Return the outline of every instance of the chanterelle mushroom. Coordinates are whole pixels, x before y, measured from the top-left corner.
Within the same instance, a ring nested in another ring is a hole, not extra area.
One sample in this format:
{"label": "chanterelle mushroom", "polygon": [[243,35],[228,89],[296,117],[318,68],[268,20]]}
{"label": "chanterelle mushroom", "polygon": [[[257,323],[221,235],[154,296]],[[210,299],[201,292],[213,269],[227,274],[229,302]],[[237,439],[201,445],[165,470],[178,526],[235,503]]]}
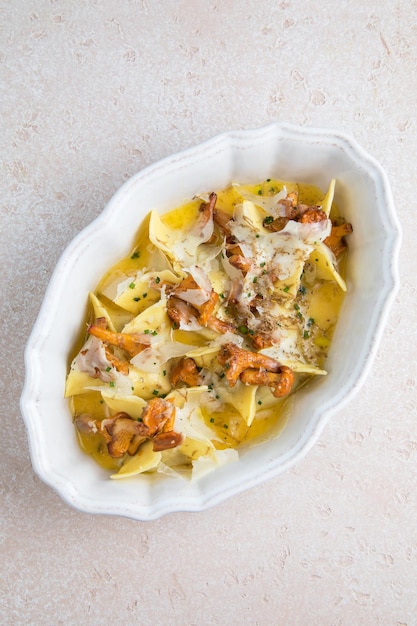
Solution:
{"label": "chanterelle mushroom", "polygon": [[98,318],[95,323],[88,326],[87,331],[90,335],[94,336],[106,344],[119,347],[133,357],[149,345],[149,340],[144,334],[136,333],[120,333],[111,331],[105,328],[101,320],[104,318]]}
{"label": "chanterelle mushroom", "polygon": [[170,375],[170,380],[172,385],[176,386],[180,383],[183,383],[191,387],[201,385],[201,380],[199,371],[195,362],[192,358],[188,357],[188,358],[185,357],[180,359],[173,369]]}
{"label": "chanterelle mushroom", "polygon": [[[107,441],[107,446],[109,454],[114,458],[120,458],[130,449],[130,454],[135,454],[141,442],[148,438],[150,434],[148,428],[141,422],[134,420],[126,413],[121,412],[114,415],[110,420],[103,420],[100,430]],[[130,445],[134,437],[139,437],[136,440],[137,445],[135,450],[131,450]]]}
{"label": "chanterelle mushroom", "polygon": [[136,420],[124,412],[119,412],[106,419],[99,421],[86,414],[78,416],[75,421],[77,428],[82,432],[100,433],[106,441],[109,454],[114,458],[121,458],[126,454],[135,455],[141,444],[147,439],[153,439],[153,451],[164,450],[178,446],[183,440],[183,435],[174,431],[175,413],[175,406],[170,402],[162,398],[152,398],[144,408],[140,419]]}
{"label": "chanterelle mushroom", "polygon": [[273,395],[278,398],[284,397],[290,393],[294,380],[294,374],[292,370],[286,366],[280,366],[280,372],[272,372],[259,369],[248,369],[242,372],[239,379],[245,384],[268,386],[272,388]]}
{"label": "chanterelle mushroom", "polygon": [[332,251],[336,257],[340,256],[343,251],[346,250],[347,246],[344,237],[347,235],[352,233],[353,231],[352,225],[349,223],[344,223],[340,225],[332,225],[331,233],[324,241],[325,245],[327,245]]}
{"label": "chanterelle mushroom", "polygon": [[261,369],[271,372],[279,372],[281,367],[278,361],[272,358],[262,354],[251,352],[241,348],[232,342],[223,345],[220,350],[218,356],[218,360],[220,364],[225,366],[226,370],[225,375],[229,385],[233,387],[236,383],[243,371],[250,368]]}

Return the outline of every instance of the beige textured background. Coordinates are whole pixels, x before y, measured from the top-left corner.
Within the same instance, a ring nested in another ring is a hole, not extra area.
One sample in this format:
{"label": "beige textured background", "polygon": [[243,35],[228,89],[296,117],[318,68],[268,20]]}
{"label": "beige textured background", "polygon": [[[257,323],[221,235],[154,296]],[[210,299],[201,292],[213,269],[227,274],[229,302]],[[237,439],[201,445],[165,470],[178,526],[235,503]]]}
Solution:
{"label": "beige textured background", "polygon": [[[209,0],[0,0],[1,260],[1,439],[0,624],[14,624],[273,625],[417,625],[417,462],[416,209],[417,1],[408,0],[318,0]],[[87,515],[71,509],[33,475],[18,402],[24,378],[23,351],[56,261],[73,236],[98,215],[115,190],[132,174],[158,159],[226,130],[259,126],[277,120],[347,131],[383,164],[390,179],[404,233],[401,261],[402,284],[368,380],[353,402],[335,415],[304,462],[289,472],[201,514],[174,514],[150,523]]]}

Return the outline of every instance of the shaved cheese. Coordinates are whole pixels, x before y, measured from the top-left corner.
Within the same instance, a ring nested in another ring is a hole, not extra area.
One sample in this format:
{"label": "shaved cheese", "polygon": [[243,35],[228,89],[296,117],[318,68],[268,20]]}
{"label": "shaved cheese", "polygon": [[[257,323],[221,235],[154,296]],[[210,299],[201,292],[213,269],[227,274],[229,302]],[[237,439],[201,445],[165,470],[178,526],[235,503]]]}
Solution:
{"label": "shaved cheese", "polygon": [[209,295],[211,291],[212,287],[210,279],[205,271],[200,267],[196,265],[191,265],[188,269],[191,275],[199,287]]}
{"label": "shaved cheese", "polygon": [[[279,212],[283,209],[282,205],[278,205],[279,201],[287,197],[287,189],[285,185],[282,190],[273,196],[255,194],[248,191],[241,185],[233,182],[233,187],[242,197],[256,205],[263,208],[267,212],[271,214]],[[283,213],[278,213],[279,214],[285,214],[285,209]]]}
{"label": "shaved cheese", "polygon": [[202,441],[211,448],[213,448],[211,441],[218,439],[214,432],[205,423],[201,411],[201,402],[203,394],[207,391],[207,387],[202,386],[197,388],[190,388],[171,392],[168,397],[173,397],[183,406],[177,406],[176,410],[174,430],[185,435],[185,436],[198,441]]}
{"label": "shaved cheese", "polygon": [[[255,211],[250,218],[249,202],[245,202],[244,210],[235,210],[235,219],[231,227],[231,232],[239,243],[240,247],[246,249],[245,257],[254,259],[254,265],[259,268],[267,264],[272,265],[276,271],[277,277],[282,281],[293,274],[301,261],[305,261],[313,250],[315,245],[322,241],[331,233],[331,220],[311,223],[300,223],[290,219],[283,230],[276,232],[271,232],[264,228],[254,228],[258,223]],[[254,277],[249,276],[252,282]],[[241,245],[241,241],[246,242]]]}
{"label": "shaved cheese", "polygon": [[231,280],[235,279],[239,280],[239,281],[243,279],[243,275],[242,271],[232,265],[229,260],[225,253],[221,258],[221,264],[224,270],[227,275]]}
{"label": "shaved cheese", "polygon": [[115,373],[110,362],[107,358],[105,352],[105,347],[102,341],[93,336],[89,336],[84,346],[78,354],[74,361],[74,365],[78,368],[79,371],[86,373],[94,378],[99,378],[104,382],[109,382],[115,379]]}
{"label": "shaved cheese", "polygon": [[[213,223],[211,219],[208,224],[203,226],[203,217],[197,222],[196,226],[185,232],[181,229],[175,229],[168,226],[163,222],[157,212],[153,211],[150,216],[149,231],[149,237],[152,243],[167,254],[168,257],[184,268],[188,268],[195,263],[198,256],[198,248],[207,241],[209,240],[213,232]],[[204,253],[202,253],[202,265],[205,265]]]}
{"label": "shaved cheese", "polygon": [[168,341],[168,342],[153,346],[142,351],[136,355],[131,359],[131,363],[140,370],[150,372],[155,372],[159,371],[160,367],[166,363],[172,358],[186,355],[190,350],[190,345],[177,342]]}
{"label": "shaved cheese", "polygon": [[202,289],[188,289],[177,293],[177,295],[180,299],[193,305],[198,307],[202,305],[207,302],[210,298],[210,293]]}

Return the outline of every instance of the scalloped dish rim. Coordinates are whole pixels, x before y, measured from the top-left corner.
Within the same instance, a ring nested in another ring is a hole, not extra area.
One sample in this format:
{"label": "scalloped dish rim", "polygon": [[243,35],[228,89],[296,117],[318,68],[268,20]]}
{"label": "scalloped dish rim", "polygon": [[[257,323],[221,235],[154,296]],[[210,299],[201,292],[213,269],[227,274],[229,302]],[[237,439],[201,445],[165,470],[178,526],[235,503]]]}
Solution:
{"label": "scalloped dish rim", "polygon": [[[372,364],[391,306],[399,287],[398,261],[401,233],[387,176],[378,162],[345,133],[316,128],[275,123],[255,129],[226,132],[147,167],[128,179],[110,200],[102,213],[73,239],[57,263],[35,324],[25,349],[25,383],[21,398],[21,410],[28,434],[31,459],[36,474],[74,508],[84,512],[118,515],[144,521],[175,511],[201,511],[283,472],[304,456],[316,441],[329,417],[347,403],[362,385]],[[243,449],[238,462],[224,466],[195,482],[167,477],[142,476],[122,481],[110,481],[105,471],[81,450],[74,434],[70,413],[63,396],[69,351],[77,333],[88,293],[107,268],[128,253],[137,228],[154,203],[161,213],[200,193],[224,188],[234,180],[241,182],[257,182],[268,177],[311,183],[323,188],[332,176],[338,180],[336,196],[346,219],[353,224],[354,230],[347,272],[348,291],[328,358],[329,374],[326,381],[313,385],[307,394],[300,392],[294,402],[294,413],[279,436],[272,435]],[[362,210],[359,198],[367,208]]]}

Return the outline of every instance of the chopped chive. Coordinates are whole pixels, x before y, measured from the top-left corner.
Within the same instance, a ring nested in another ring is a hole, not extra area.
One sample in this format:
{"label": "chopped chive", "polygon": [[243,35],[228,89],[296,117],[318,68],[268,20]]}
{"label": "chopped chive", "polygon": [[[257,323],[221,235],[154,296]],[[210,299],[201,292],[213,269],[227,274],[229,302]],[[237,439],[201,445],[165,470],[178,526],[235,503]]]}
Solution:
{"label": "chopped chive", "polygon": [[303,333],[303,338],[306,339],[309,337],[309,333],[306,329]]}
{"label": "chopped chive", "polygon": [[159,392],[157,391],[159,390],[154,389],[152,392],[153,395],[157,396]]}
{"label": "chopped chive", "polygon": [[131,255],[130,259],[131,258],[132,259],[136,259],[140,257],[140,252],[136,251]]}
{"label": "chopped chive", "polygon": [[163,371],[163,376],[166,376],[167,373],[165,369]]}
{"label": "chopped chive", "polygon": [[262,401],[260,400],[258,400],[257,404],[260,405],[262,405]]}
{"label": "chopped chive", "polygon": [[215,419],[214,421],[214,418],[210,418],[210,422],[213,423],[214,423]]}
{"label": "chopped chive", "polygon": [[135,284],[136,283],[132,282],[129,284],[129,288],[131,289],[134,289],[135,288]]}
{"label": "chopped chive", "polygon": [[158,275],[155,280],[156,284],[159,284],[160,282],[160,278]]}
{"label": "chopped chive", "polygon": [[262,268],[266,265],[266,262],[261,262],[260,265],[261,269]]}
{"label": "chopped chive", "polygon": [[151,331],[149,329],[145,329],[144,332],[144,334],[149,334]]}
{"label": "chopped chive", "polygon": [[148,294],[147,293],[143,293],[142,296],[144,298],[146,298]]}
{"label": "chopped chive", "polygon": [[266,178],[266,182],[271,182],[271,180],[269,177],[267,180]]}
{"label": "chopped chive", "polygon": [[257,194],[260,195],[262,195],[262,190],[260,190],[262,189],[258,190]]}
{"label": "chopped chive", "polygon": [[284,292],[288,292],[290,288],[290,286],[288,285],[286,286],[285,286],[283,290]]}
{"label": "chopped chive", "polygon": [[108,368],[107,366],[105,371],[108,372],[112,369],[111,368],[109,365]]}
{"label": "chopped chive", "polygon": [[246,325],[242,325],[238,327],[239,332],[243,334],[247,334],[248,332],[248,327]]}
{"label": "chopped chive", "polygon": [[115,382],[111,381],[109,384],[110,387],[115,387]]}
{"label": "chopped chive", "polygon": [[228,429],[228,425],[226,424],[225,424],[222,426],[226,429]]}
{"label": "chopped chive", "polygon": [[155,329],[151,334],[154,336],[158,335],[158,333]]}
{"label": "chopped chive", "polygon": [[254,277],[252,282],[255,283],[257,283],[257,277],[256,276]]}
{"label": "chopped chive", "polygon": [[134,297],[133,300],[137,302],[140,301],[140,297]]}

